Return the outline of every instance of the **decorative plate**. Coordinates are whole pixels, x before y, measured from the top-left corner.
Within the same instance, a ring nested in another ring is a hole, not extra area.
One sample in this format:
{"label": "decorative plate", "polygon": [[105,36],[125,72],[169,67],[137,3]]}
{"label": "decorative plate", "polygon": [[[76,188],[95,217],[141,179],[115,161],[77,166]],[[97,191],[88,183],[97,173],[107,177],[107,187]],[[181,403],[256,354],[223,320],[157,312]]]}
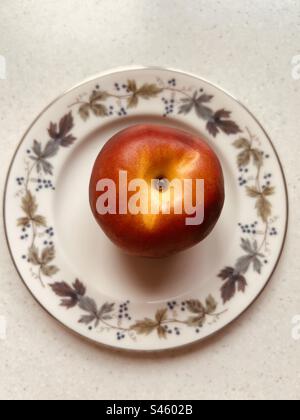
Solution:
{"label": "decorative plate", "polygon": [[[277,264],[282,250],[287,229],[288,203],[285,179],[277,154],[267,134],[249,111],[231,96],[210,83],[190,74],[167,69],[151,68],[134,68],[108,72],[76,86],[48,106],[33,123],[23,138],[14,157],[7,180],[4,204],[4,215],[7,238],[12,258],[22,279],[35,298],[49,314],[73,331],[95,342],[114,347],[133,350],[159,350],[182,346],[210,336],[229,324],[248,308],[265,287]],[[127,257],[114,247],[99,229],[89,209],[88,190],[89,178],[94,161],[100,149],[113,134],[126,127],[141,122],[165,124],[202,134],[216,151],[223,165],[226,183],[226,203],[221,219],[209,238],[191,250],[163,260],[152,260]]]}

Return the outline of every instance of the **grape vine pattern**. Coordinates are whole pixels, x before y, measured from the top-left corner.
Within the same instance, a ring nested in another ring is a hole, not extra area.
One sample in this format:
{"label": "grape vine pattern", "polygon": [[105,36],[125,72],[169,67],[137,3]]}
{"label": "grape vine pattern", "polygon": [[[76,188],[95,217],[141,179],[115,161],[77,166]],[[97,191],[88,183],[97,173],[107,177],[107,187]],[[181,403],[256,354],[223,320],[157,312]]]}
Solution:
{"label": "grape vine pattern", "polygon": [[[20,239],[24,242],[26,250],[22,257],[29,265],[32,278],[40,282],[42,288],[49,288],[60,300],[60,305],[67,310],[77,309],[81,312],[78,322],[91,330],[112,331],[118,341],[128,337],[134,341],[139,337],[154,334],[161,339],[166,339],[173,334],[179,336],[184,328],[192,329],[197,335],[205,325],[216,322],[228,309],[219,309],[220,305],[229,302],[237,292],[245,293],[247,286],[247,273],[251,269],[260,276],[267,260],[269,236],[275,236],[277,231],[274,225],[275,219],[272,214],[271,196],[275,194],[275,188],[272,184],[272,175],[264,171],[265,162],[269,157],[259,147],[259,139],[247,129],[243,131],[231,117],[231,112],[225,109],[213,110],[212,104],[214,97],[200,88],[178,88],[176,78],[165,82],[161,80],[151,83],[138,83],[134,80],[114,84],[110,91],[101,89],[97,84],[91,93],[81,95],[69,107],[69,111],[56,122],[50,122],[46,131],[48,139],[44,142],[34,139],[30,148],[26,150],[24,174],[16,179],[20,201],[20,215],[17,221],[20,232]],[[38,194],[41,190],[51,193],[56,190],[52,180],[55,169],[55,157],[64,150],[73,146],[78,141],[73,132],[75,124],[73,110],[76,107],[80,119],[84,122],[91,118],[123,117],[127,115],[143,101],[148,101],[155,98],[160,99],[163,106],[162,116],[166,118],[176,112],[183,116],[193,113],[205,123],[206,130],[215,139],[221,132],[227,136],[240,135],[232,144],[237,151],[237,164],[240,172],[239,183],[255,206],[258,220],[247,225],[239,224],[242,230],[247,236],[241,238],[241,248],[244,254],[232,265],[228,265],[219,272],[218,276],[223,282],[220,292],[222,301],[218,302],[211,294],[205,298],[168,302],[155,311],[152,317],[136,319],[130,311],[130,302],[105,302],[99,305],[88,293],[86,285],[77,278],[74,282],[58,281],[57,277],[60,270],[56,263],[55,232],[40,209]]]}
{"label": "grape vine pattern", "polygon": [[[273,226],[271,229],[272,219],[272,204],[270,200],[271,196],[275,194],[275,186],[270,184],[271,174],[266,174],[262,176],[264,167],[265,160],[269,159],[269,155],[265,153],[256,146],[259,144],[259,139],[246,128],[246,135],[236,140],[233,145],[238,151],[237,160],[237,164],[240,171],[249,174],[247,178],[251,179],[252,185],[249,186],[247,181],[240,182],[240,186],[245,187],[247,196],[255,201],[255,206],[259,222],[257,221],[250,226],[253,230],[249,230],[249,225],[239,225],[243,228],[243,233],[251,233],[256,236],[260,234],[262,238],[260,242],[256,239],[252,240],[245,238],[241,238],[241,248],[245,253],[236,262],[234,266],[228,266],[221,270],[218,276],[223,282],[221,289],[221,296],[224,304],[229,301],[235,296],[236,292],[245,292],[247,285],[246,274],[252,266],[255,272],[260,275],[264,265],[268,263],[265,253],[268,249],[268,235],[273,236],[277,231]],[[251,177],[251,169],[254,175]],[[264,178],[265,184],[261,183]],[[260,223],[261,229],[258,228]]]}
{"label": "grape vine pattern", "polygon": [[[129,80],[125,83],[121,84],[117,83],[114,86],[116,92],[110,92],[102,90],[98,84],[87,98],[82,97],[78,98],[70,107],[77,106],[79,114],[85,122],[92,115],[99,117],[108,117],[113,115],[115,110],[116,114],[121,117],[128,114],[130,109],[138,107],[140,100],[148,100],[156,98],[160,95],[169,93],[173,96],[169,101],[164,97],[161,98],[165,106],[163,116],[166,117],[174,112],[175,107],[177,107],[177,113],[186,115],[194,111],[198,118],[206,121],[206,128],[211,135],[215,138],[221,131],[227,135],[233,135],[242,132],[237,123],[231,119],[231,112],[225,109],[220,109],[215,111],[211,108],[210,104],[213,99],[213,95],[206,94],[203,89],[191,91],[186,89],[180,89],[176,87],[176,80],[172,79],[165,83],[161,80],[157,83],[144,83],[139,86],[135,80]],[[117,107],[111,104],[107,106],[107,102],[112,99],[118,103]],[[176,95],[181,97],[177,100]]]}

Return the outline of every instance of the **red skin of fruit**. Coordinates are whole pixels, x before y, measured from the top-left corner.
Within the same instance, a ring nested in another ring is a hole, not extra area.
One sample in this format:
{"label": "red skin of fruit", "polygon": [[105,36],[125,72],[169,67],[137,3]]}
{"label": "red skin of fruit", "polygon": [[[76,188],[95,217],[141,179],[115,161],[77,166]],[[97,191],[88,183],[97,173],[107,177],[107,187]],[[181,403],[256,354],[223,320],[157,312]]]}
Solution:
{"label": "red skin of fruit", "polygon": [[[163,126],[146,124],[131,127],[116,134],[106,143],[97,158],[92,172],[89,191],[91,209],[99,225],[112,242],[127,253],[135,256],[158,258],[168,256],[196,245],[210,234],[221,214],[225,197],[223,172],[218,158],[210,146],[198,136],[176,129]],[[198,179],[205,179],[204,222],[200,225],[187,226],[185,222],[188,214],[160,214],[156,216],[154,223],[150,223],[148,218],[154,216],[125,214],[111,214],[99,215],[96,209],[97,200],[101,193],[96,191],[96,186],[99,180],[105,178],[112,179],[119,190],[119,170],[128,171],[128,180],[139,178],[147,180],[164,177],[171,181],[175,178]]]}

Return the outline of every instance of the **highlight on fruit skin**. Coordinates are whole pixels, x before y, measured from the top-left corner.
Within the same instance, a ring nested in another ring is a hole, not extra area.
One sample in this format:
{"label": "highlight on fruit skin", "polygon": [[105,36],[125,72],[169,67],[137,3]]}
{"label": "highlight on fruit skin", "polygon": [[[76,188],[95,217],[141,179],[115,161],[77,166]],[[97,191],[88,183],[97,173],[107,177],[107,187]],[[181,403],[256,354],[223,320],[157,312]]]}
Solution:
{"label": "highlight on fruit skin", "polygon": [[[148,124],[142,124],[133,126],[115,134],[104,146],[96,159],[91,176],[89,190],[90,204],[94,217],[104,232],[113,243],[127,253],[135,256],[158,258],[165,257],[192,247],[206,238],[214,228],[222,212],[225,196],[223,171],[217,155],[204,139],[196,135],[170,127]],[[185,195],[179,194],[179,190],[170,186],[173,180],[179,181],[182,186],[188,185],[187,191],[183,188]],[[109,187],[114,185],[116,202],[106,200]],[[200,224],[190,222],[200,213],[200,205],[204,213]],[[202,199],[197,202],[199,181],[202,181],[203,193]],[[123,195],[125,174],[128,185],[125,201]],[[129,207],[134,202],[140,211],[130,212]],[[99,211],[99,202],[108,206],[106,211]],[[145,188],[138,187],[136,180],[141,180]],[[190,204],[188,213],[186,209],[187,198]],[[110,180],[104,189],[103,180]]]}

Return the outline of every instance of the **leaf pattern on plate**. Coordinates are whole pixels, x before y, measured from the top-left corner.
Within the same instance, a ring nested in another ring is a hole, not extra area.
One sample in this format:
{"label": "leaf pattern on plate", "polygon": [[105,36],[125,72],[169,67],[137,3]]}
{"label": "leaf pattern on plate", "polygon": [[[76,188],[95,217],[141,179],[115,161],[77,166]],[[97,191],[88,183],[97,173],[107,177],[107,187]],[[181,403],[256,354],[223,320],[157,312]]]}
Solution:
{"label": "leaf pattern on plate", "polygon": [[53,166],[49,159],[55,157],[59,151],[60,147],[69,147],[75,142],[76,138],[72,135],[71,131],[74,126],[74,122],[73,117],[71,111],[69,113],[63,116],[59,122],[59,124],[51,122],[48,129],[48,133],[51,139],[46,144],[44,148],[43,148],[41,143],[35,140],[32,148],[33,154],[30,159],[34,161],[34,166],[39,174],[42,172],[47,175],[53,175]]}
{"label": "leaf pattern on plate", "polygon": [[[30,243],[27,247],[26,259],[34,279],[38,279],[43,287],[48,286],[60,300],[60,306],[65,310],[75,310],[78,314],[78,323],[90,330],[97,328],[99,332],[114,331],[118,340],[128,337],[134,340],[139,336],[148,336],[154,333],[160,339],[166,339],[172,334],[179,335],[184,328],[197,333],[208,324],[215,322],[229,309],[218,310],[221,304],[211,294],[204,300],[194,299],[164,304],[153,309],[153,315],[141,319],[135,318],[129,309],[129,303],[105,302],[100,303],[87,294],[87,287],[78,278],[71,284],[66,281],[60,281],[56,279],[59,269],[56,263],[55,244],[44,240],[45,233],[52,237],[54,231],[49,226],[45,217],[39,210],[39,202],[34,192],[35,185],[42,180],[34,178],[34,172],[40,176],[52,176],[55,168],[54,159],[62,149],[72,147],[76,140],[73,132],[75,125],[73,114],[70,110],[56,122],[50,122],[47,131],[47,137],[45,141],[34,140],[26,160],[26,172],[22,190],[20,208],[23,213],[17,220],[18,227],[23,231],[27,229],[31,230]],[[245,194],[253,203],[263,227],[255,236],[262,235],[261,242],[256,238],[242,237],[240,246],[241,254],[234,264],[228,265],[219,272],[218,276],[222,282],[220,293],[224,305],[238,293],[245,293],[248,285],[247,274],[251,270],[258,275],[262,273],[264,264],[269,231],[272,223],[272,197],[275,193],[275,187],[268,182],[263,186],[262,179],[265,163],[265,154],[260,148],[260,141],[247,129],[243,133],[240,127],[232,118],[232,112],[224,108],[213,109],[214,96],[202,89],[194,88],[178,87],[175,78],[166,82],[157,79],[153,82],[138,83],[133,78],[121,84],[116,82],[111,90],[104,90],[98,85],[91,93],[80,96],[69,108],[77,107],[80,118],[85,121],[92,117],[124,116],[131,110],[140,106],[141,102],[159,99],[164,105],[164,118],[176,112],[183,117],[193,113],[202,121],[208,133],[214,138],[222,132],[225,136],[240,135],[232,144],[237,151],[237,163],[239,170],[252,171],[251,180],[252,184],[245,187]]]}
{"label": "leaf pattern on plate", "polygon": [[246,289],[247,285],[246,275],[252,266],[254,272],[261,275],[265,259],[265,255],[262,251],[267,248],[267,238],[270,226],[270,221],[272,214],[272,204],[269,198],[275,194],[275,187],[271,185],[262,185],[261,176],[265,161],[265,153],[257,147],[258,139],[247,129],[249,138],[241,137],[234,141],[233,146],[238,150],[237,163],[239,168],[249,167],[253,164],[255,176],[254,177],[255,185],[245,187],[246,193],[248,197],[255,200],[255,207],[257,211],[257,215],[263,225],[262,240],[259,244],[256,239],[252,242],[247,238],[241,238],[241,248],[246,254],[241,256],[233,267],[229,266],[223,269],[218,275],[224,282],[221,288],[221,296],[224,304],[232,299],[235,295],[237,291],[244,293]]}
{"label": "leaf pattern on plate", "polygon": [[37,214],[38,206],[36,200],[36,199],[28,189],[22,199],[22,203],[21,208],[26,216],[20,217],[17,221],[17,225],[22,227],[26,226],[31,223],[38,227],[42,226],[46,227],[46,220],[44,216]]}
{"label": "leaf pattern on plate", "polygon": [[[160,94],[170,92],[175,96],[176,94],[180,95],[179,103],[177,113],[186,115],[193,111],[195,112],[198,118],[206,121],[206,128],[211,135],[215,137],[221,132],[227,135],[234,135],[242,132],[237,123],[231,119],[231,112],[225,109],[213,110],[210,104],[215,96],[203,92],[195,91],[191,96],[186,90],[175,88],[174,84],[170,84],[145,83],[139,86],[135,80],[131,79],[127,83],[123,85],[124,93],[118,94],[106,91],[94,90],[87,101],[83,101],[80,97],[72,106],[78,106],[78,113],[85,122],[90,117],[91,113],[98,117],[106,117],[112,114],[105,104],[109,99],[116,99],[120,102],[125,101],[127,110],[138,107],[139,103],[139,99],[149,100],[158,97]],[[164,115],[167,116],[174,108],[174,99],[171,99],[172,104]],[[118,112],[119,116],[123,116],[128,113],[124,111],[125,107],[121,107],[122,112]],[[117,90],[120,90],[119,84],[117,83]],[[165,103],[165,98],[162,98]]]}

